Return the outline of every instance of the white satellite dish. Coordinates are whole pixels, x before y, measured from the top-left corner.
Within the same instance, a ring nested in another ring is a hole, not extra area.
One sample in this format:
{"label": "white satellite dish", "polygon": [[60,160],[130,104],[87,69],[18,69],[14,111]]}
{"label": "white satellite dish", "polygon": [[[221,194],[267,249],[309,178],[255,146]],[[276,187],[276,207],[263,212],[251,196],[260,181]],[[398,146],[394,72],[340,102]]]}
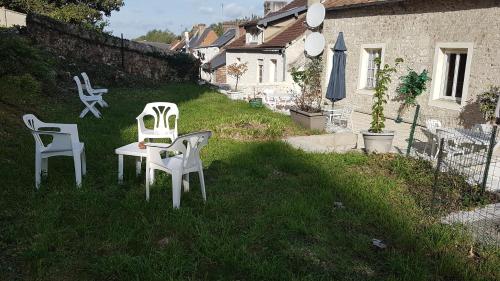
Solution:
{"label": "white satellite dish", "polygon": [[306,17],[306,21],[309,27],[311,28],[315,28],[321,25],[323,22],[325,18],[326,12],[324,5],[320,3],[316,3],[312,5],[308,8],[308,9]]}
{"label": "white satellite dish", "polygon": [[308,55],[314,57],[319,55],[323,52],[326,41],[325,38],[322,33],[316,32],[312,32],[314,33],[309,34],[306,39],[305,42],[305,50]]}

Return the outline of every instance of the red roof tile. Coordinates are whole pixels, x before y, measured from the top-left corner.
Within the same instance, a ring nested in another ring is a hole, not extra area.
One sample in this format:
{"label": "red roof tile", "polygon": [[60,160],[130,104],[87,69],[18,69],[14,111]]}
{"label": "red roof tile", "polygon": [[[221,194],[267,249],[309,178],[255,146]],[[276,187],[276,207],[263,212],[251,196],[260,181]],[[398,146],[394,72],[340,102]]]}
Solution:
{"label": "red roof tile", "polygon": [[327,0],[324,4],[327,10],[328,9],[345,8],[358,6],[362,6],[374,4],[377,4],[385,2],[400,2],[405,0]]}
{"label": "red roof tile", "polygon": [[303,35],[307,28],[304,23],[304,16],[301,16],[292,24],[287,27],[282,31],[275,36],[271,38],[263,43],[258,45],[256,44],[246,44],[246,36],[241,36],[227,47],[228,50],[235,49],[260,49],[277,48],[281,48],[285,47],[292,42],[302,35]]}

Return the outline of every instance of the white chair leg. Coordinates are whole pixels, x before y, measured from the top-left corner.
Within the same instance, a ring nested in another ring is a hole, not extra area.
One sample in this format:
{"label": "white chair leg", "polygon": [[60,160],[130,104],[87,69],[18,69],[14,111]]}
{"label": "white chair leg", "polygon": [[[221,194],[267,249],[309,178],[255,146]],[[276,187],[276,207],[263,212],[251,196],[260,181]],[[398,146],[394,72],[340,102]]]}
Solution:
{"label": "white chair leg", "polygon": [[150,172],[149,163],[146,163],[146,172],[145,170],[146,176],[146,200],[149,201],[150,195],[150,190],[149,190],[151,178],[150,180]]}
{"label": "white chair leg", "polygon": [[75,154],[74,152],[73,156],[74,162],[75,178],[77,187],[80,188],[82,183],[82,165],[81,158],[80,154]]}
{"label": "white chair leg", "polygon": [[150,184],[154,184],[155,180],[155,169],[150,168]]}
{"label": "white chair leg", "polygon": [[82,150],[81,157],[82,172],[82,176],[85,176],[87,172],[86,159],[86,157],[85,150]]}
{"label": "white chair leg", "polygon": [[84,118],[89,111],[89,108],[85,108],[84,111],[83,109],[79,117],[82,118]]}
{"label": "white chair leg", "polygon": [[201,189],[202,196],[204,201],[206,201],[206,194],[204,178],[203,169],[202,165],[200,165],[198,173],[199,174],[199,178]]}
{"label": "white chair leg", "polygon": [[183,180],[184,192],[189,192],[190,189],[189,184],[189,172],[188,174],[184,174],[183,176]]}
{"label": "white chair leg", "polygon": [[172,194],[173,208],[177,210],[180,206],[181,194],[182,174],[178,172],[174,172],[173,174],[172,172]]}
{"label": "white chair leg", "polygon": [[35,155],[35,185],[37,189],[39,189],[41,181],[41,174],[42,168],[41,170],[42,162],[41,154],[37,153]]}
{"label": "white chair leg", "polygon": [[48,175],[48,158],[42,158],[41,163],[41,169],[42,175]]}
{"label": "white chair leg", "polygon": [[95,107],[95,104],[98,102],[92,102],[90,105],[89,109],[93,114],[96,118],[101,118],[101,114],[100,113]]}

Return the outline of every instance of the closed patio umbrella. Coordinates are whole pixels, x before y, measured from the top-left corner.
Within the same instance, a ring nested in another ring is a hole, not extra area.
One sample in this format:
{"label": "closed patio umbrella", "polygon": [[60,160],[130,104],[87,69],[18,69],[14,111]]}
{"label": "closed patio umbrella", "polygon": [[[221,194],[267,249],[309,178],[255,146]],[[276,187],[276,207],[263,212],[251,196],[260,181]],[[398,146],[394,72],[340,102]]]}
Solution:
{"label": "closed patio umbrella", "polygon": [[343,34],[344,33],[340,32],[337,39],[336,43],[334,47],[334,52],[332,68],[330,79],[327,89],[326,98],[333,102],[339,101],[345,98],[346,96],[345,71],[346,63],[346,56],[345,51],[347,51],[344,40]]}

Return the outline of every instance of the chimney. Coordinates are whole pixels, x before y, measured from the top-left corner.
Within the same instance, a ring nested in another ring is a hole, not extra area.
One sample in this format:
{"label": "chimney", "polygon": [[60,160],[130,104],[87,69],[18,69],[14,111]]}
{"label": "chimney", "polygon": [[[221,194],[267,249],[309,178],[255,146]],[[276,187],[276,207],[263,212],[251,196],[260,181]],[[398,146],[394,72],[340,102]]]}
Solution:
{"label": "chimney", "polygon": [[307,6],[309,7],[314,4],[319,3],[322,1],[320,0],[307,0]]}
{"label": "chimney", "polygon": [[276,12],[285,7],[288,3],[287,1],[279,1],[273,0],[271,1],[265,1],[264,4],[264,15],[266,15],[270,13]]}

